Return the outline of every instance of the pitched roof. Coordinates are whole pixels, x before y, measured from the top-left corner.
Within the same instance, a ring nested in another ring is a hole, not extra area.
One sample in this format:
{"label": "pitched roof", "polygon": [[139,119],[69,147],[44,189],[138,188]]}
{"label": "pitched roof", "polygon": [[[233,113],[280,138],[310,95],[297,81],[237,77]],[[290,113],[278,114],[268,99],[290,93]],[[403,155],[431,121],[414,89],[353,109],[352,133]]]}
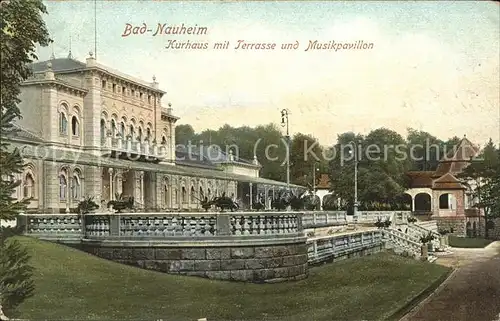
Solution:
{"label": "pitched roof", "polygon": [[461,172],[464,168],[468,166],[470,159],[476,156],[479,152],[479,148],[477,147],[464,136],[457,146],[450,151],[441,159],[433,177],[440,177],[445,174],[450,172],[455,174]]}
{"label": "pitched roof", "polygon": [[432,188],[433,178],[434,172],[432,171],[411,171],[406,173],[407,175],[410,179],[410,188]]}
{"label": "pitched roof", "polygon": [[49,60],[45,61],[42,61],[31,64],[32,69],[34,73],[42,72],[47,70],[47,64],[50,62],[52,65],[52,71],[57,72],[75,70],[81,69],[86,67],[86,64],[82,62],[69,58],[58,58]]}
{"label": "pitched roof", "polygon": [[433,189],[465,189],[465,188],[460,182],[453,174],[449,173],[448,173],[433,182]]}

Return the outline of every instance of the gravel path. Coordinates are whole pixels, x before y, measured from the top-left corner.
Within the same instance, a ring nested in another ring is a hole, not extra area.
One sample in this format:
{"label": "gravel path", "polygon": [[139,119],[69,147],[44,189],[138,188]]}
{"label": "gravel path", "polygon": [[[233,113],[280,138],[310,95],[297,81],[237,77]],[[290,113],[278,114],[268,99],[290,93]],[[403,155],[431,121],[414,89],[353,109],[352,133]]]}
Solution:
{"label": "gravel path", "polygon": [[453,253],[438,258],[436,263],[457,268],[450,278],[446,281],[430,296],[399,321],[415,321],[419,320],[440,321],[500,321],[500,240],[483,249],[451,249]]}

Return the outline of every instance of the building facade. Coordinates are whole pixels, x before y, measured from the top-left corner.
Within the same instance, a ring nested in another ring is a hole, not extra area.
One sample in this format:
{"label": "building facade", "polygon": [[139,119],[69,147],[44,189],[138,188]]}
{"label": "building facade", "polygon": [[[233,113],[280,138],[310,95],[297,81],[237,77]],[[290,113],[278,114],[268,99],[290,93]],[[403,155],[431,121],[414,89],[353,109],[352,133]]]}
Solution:
{"label": "building facade", "polygon": [[[19,199],[31,197],[30,211],[47,213],[72,212],[84,197],[91,196],[106,209],[106,203],[121,196],[133,196],[135,201],[135,210],[142,211],[194,210],[200,209],[200,200],[224,194],[238,200],[241,206],[251,208],[257,194],[271,195],[286,187],[285,183],[259,178],[260,165],[256,158],[252,161],[246,161],[228,151],[210,147],[187,148],[175,145],[175,126],[179,118],[175,116],[171,105],[163,106],[161,102],[166,93],[160,89],[154,76],[151,83],[130,76],[100,64],[90,53],[85,63],[69,58],[59,58],[33,64],[33,76],[22,84],[19,107],[24,118],[16,122],[17,133],[9,136],[12,148],[17,147],[26,163],[25,171],[17,176],[21,181],[15,196]],[[302,188],[292,185],[293,190]]]}

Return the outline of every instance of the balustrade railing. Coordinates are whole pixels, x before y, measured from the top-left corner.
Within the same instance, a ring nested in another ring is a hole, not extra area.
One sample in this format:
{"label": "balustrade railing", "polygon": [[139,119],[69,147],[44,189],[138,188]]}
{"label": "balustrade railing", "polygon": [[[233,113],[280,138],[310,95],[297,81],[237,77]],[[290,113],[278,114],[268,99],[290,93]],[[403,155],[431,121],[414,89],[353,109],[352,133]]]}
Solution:
{"label": "balustrade railing", "polygon": [[369,231],[338,235],[333,235],[309,239],[307,242],[308,246],[308,255],[310,263],[319,263],[337,257],[360,251],[365,248],[369,248],[384,244],[383,243],[382,231],[378,230]]}
{"label": "balustrade railing", "polygon": [[384,235],[384,239],[395,247],[400,251],[405,251],[415,257],[419,257],[421,253],[421,243],[414,238],[410,235],[399,231],[394,229],[387,229],[383,231]]}
{"label": "balustrade railing", "polygon": [[268,215],[271,213],[257,213],[255,214],[248,214],[244,215],[232,214],[230,218],[231,230],[231,235],[257,235],[280,234],[298,233],[301,229],[300,224],[300,217],[295,214],[289,214],[281,215],[278,213],[273,213],[273,215]]}
{"label": "balustrade railing", "polygon": [[342,211],[324,211],[320,212],[305,212],[303,215],[302,221],[304,228],[308,228],[328,226],[341,225],[346,225],[348,222],[346,213]]}
{"label": "balustrade railing", "polygon": [[77,239],[81,237],[82,233],[82,223],[79,215],[73,214],[48,214],[30,215],[22,214],[18,216],[17,222],[17,226],[23,229],[25,234],[37,237],[43,237],[69,239]]}
{"label": "balustrade railing", "polygon": [[264,212],[194,213],[155,213],[89,214],[85,215],[85,238],[128,238],[132,239],[143,238],[198,237],[231,236],[239,236],[294,235],[303,234],[301,219],[302,213],[293,213],[289,212],[277,213]]}
{"label": "balustrade railing", "polygon": [[107,150],[111,150],[116,151],[123,153],[130,153],[151,156],[159,158],[163,157],[167,154],[168,144],[159,144],[151,142],[147,140],[137,140],[129,138],[115,137],[109,136],[101,138],[101,143],[103,148]]}

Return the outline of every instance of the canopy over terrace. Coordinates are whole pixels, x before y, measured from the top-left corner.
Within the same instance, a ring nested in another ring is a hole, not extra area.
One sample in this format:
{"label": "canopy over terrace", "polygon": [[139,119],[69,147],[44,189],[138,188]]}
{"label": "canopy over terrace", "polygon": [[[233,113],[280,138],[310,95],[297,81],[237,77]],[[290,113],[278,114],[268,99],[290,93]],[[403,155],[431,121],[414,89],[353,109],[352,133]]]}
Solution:
{"label": "canopy over terrace", "polygon": [[[257,195],[264,193],[269,196],[287,188],[287,183],[262,178],[243,175],[227,172],[219,168],[202,168],[195,165],[166,164],[113,157],[105,157],[80,150],[71,150],[43,144],[23,144],[18,141],[13,141],[11,146],[19,148],[24,159],[33,161],[38,160],[44,163],[44,167],[53,163],[63,167],[63,164],[74,165],[90,166],[117,171],[128,171],[143,172],[149,180],[152,175],[156,176],[167,175],[174,175],[187,178],[187,180],[200,178],[213,179],[236,183],[237,198],[247,207],[251,208]],[[103,191],[104,199],[111,200],[114,193],[130,191],[131,195],[140,196],[138,203],[147,204],[155,199],[164,198],[159,196],[155,197],[152,195],[159,195],[153,187],[147,187],[148,183],[144,180],[145,190],[137,192],[133,191],[138,185],[128,188],[108,187],[114,191]],[[305,190],[305,187],[290,184],[291,191],[295,193]],[[189,208],[197,207],[200,203],[188,197]],[[164,202],[172,205],[172,200]],[[71,204],[75,205],[76,199]]]}

